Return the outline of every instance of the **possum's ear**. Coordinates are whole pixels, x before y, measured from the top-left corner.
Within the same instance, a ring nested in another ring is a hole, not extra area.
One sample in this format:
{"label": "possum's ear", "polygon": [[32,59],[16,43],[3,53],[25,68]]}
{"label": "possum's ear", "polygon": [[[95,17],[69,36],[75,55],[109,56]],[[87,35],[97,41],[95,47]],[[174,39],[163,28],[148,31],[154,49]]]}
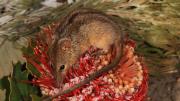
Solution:
{"label": "possum's ear", "polygon": [[63,51],[67,51],[71,49],[71,39],[67,38],[64,38],[58,41],[58,45],[59,49]]}

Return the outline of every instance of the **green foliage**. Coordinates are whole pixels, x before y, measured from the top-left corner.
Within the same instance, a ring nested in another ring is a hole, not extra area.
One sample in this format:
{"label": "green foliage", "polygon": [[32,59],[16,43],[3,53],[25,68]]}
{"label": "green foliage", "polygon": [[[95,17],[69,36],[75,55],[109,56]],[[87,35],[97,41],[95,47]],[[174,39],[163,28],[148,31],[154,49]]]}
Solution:
{"label": "green foliage", "polygon": [[[23,54],[29,56],[33,56],[34,55],[33,52],[33,48],[31,48],[35,46],[35,42],[31,42],[31,47],[30,45],[27,47],[23,47],[22,50]],[[40,75],[40,74],[35,67],[31,64],[27,62],[26,65],[27,70],[33,75],[36,75],[38,78]]]}
{"label": "green foliage", "polygon": [[37,96],[39,91],[37,87],[33,86],[29,83],[27,83],[28,81],[28,77],[30,74],[28,70],[27,69],[23,69],[25,68],[24,65],[19,62],[13,66],[14,68],[13,67],[13,72],[11,76],[2,78],[0,81],[0,89],[6,89],[6,101],[31,101],[31,99],[38,99],[39,97]]}
{"label": "green foliage", "polygon": [[32,74],[37,76],[38,78],[40,75],[40,73],[38,71],[32,64],[29,63],[28,62],[26,67],[28,71]]}
{"label": "green foliage", "polygon": [[32,9],[37,9],[41,7],[41,5],[42,7],[41,2],[45,0],[20,0],[20,4],[21,4],[23,8],[27,9],[32,8],[30,9],[34,8]]}
{"label": "green foliage", "polygon": [[1,80],[0,78],[0,89],[2,90],[6,90],[6,96],[5,101],[9,101],[9,97],[8,97],[10,93],[10,87],[9,89],[10,85],[8,78],[10,78],[8,76],[4,76]]}

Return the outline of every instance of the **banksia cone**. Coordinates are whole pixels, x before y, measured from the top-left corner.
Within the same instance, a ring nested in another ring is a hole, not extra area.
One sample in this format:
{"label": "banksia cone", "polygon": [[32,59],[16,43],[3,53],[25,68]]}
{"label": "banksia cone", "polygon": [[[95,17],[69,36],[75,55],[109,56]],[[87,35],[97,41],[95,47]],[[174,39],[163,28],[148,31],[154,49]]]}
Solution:
{"label": "banksia cone", "polygon": [[[100,77],[96,78],[89,83],[78,88],[69,93],[53,98],[53,101],[110,101],[143,101],[146,95],[148,86],[147,84],[148,80],[147,70],[143,63],[141,62],[141,58],[134,54],[134,50],[135,46],[135,42],[131,40],[126,40],[125,45],[123,50],[124,52],[122,57],[119,63],[116,68],[114,68],[108,72],[101,75]],[[34,67],[40,72],[40,77],[34,76],[35,77],[31,82],[36,85],[39,86],[43,95],[53,96],[57,94],[61,91],[67,90],[76,84],[88,77],[92,73],[97,71],[113,61],[114,53],[109,53],[98,56],[92,56],[93,52],[100,50],[93,46],[89,48],[89,50],[80,57],[78,63],[77,68],[70,68],[67,73],[63,82],[63,86],[61,88],[57,88],[55,82],[55,78],[53,74],[53,71],[50,65],[49,58],[47,52],[49,47],[49,43],[53,40],[52,36],[56,28],[56,24],[48,27],[43,28],[42,34],[43,34],[49,38],[47,41],[42,40],[38,37],[36,41],[36,46],[32,49],[34,49],[34,56],[32,57],[25,56],[28,62],[34,65]]]}

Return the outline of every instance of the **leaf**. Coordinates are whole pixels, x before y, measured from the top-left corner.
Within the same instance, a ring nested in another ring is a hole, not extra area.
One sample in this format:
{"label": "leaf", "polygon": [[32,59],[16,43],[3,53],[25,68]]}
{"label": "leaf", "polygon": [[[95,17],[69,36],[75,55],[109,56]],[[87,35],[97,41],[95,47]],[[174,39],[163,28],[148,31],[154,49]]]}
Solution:
{"label": "leaf", "polygon": [[16,84],[14,80],[15,79],[11,79],[9,80],[10,84],[10,88],[11,90],[9,98],[10,101],[20,101],[24,99],[21,97],[21,95],[19,89],[18,89]]}
{"label": "leaf", "polygon": [[28,77],[29,73],[27,70],[22,70],[24,71],[21,70],[23,65],[19,62],[15,65],[14,66],[12,76],[9,80],[10,84],[10,90],[11,90],[9,98],[10,98],[10,101],[31,101],[31,99],[30,95],[33,94],[37,95],[38,94],[38,90],[37,87],[32,86],[32,85],[25,82],[23,81],[28,81]]}
{"label": "leaf", "polygon": [[[24,55],[33,56],[33,51],[32,47],[34,47],[35,43],[33,42],[31,42],[31,46],[29,45],[28,47],[24,47],[23,46],[22,51]],[[40,74],[36,68],[31,64],[30,63],[26,63],[26,67],[29,72],[33,75],[40,76]]]}
{"label": "leaf", "polygon": [[27,63],[27,67],[28,71],[30,71],[32,75],[36,75],[38,78],[40,75],[39,71],[32,65],[33,64]]}
{"label": "leaf", "polygon": [[[0,89],[2,90],[6,90],[5,97],[5,101],[9,101],[9,97],[10,89],[10,85],[8,80],[8,76],[6,76],[1,79],[0,80]],[[4,96],[4,95],[3,94],[3,96]]]}
{"label": "leaf", "polygon": [[1,40],[5,39],[0,37],[0,58],[1,56],[0,65],[0,77],[1,79],[4,75],[5,76],[9,75],[12,71],[12,63],[15,63],[19,61],[24,61],[23,54],[22,56],[21,48],[22,46],[26,46],[27,42],[28,41],[24,38],[23,37],[16,41],[17,42],[7,40],[1,41]]}

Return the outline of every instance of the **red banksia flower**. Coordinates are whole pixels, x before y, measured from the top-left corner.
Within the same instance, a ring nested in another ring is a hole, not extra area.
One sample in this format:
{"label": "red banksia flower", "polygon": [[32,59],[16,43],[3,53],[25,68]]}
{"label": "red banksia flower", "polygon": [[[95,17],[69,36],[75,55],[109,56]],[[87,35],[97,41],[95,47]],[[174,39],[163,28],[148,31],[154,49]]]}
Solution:
{"label": "red banksia flower", "polygon": [[[61,95],[53,99],[53,101],[110,101],[143,101],[146,95],[147,91],[147,79],[148,77],[146,68],[141,61],[141,58],[134,54],[135,42],[131,40],[126,40],[125,45],[123,50],[124,52],[122,57],[117,67],[104,74],[97,78],[96,78],[89,83],[78,88],[67,94]],[[48,44],[53,40],[52,36],[55,30],[57,25],[55,24],[48,27],[43,28],[42,34],[43,34],[49,38],[48,41],[44,41],[37,37],[36,44],[34,48],[34,56],[30,57],[26,56],[27,61],[32,64],[33,64],[36,69],[40,72],[40,77],[35,76],[35,77],[31,82],[36,85],[40,87],[42,94],[50,96],[53,96],[59,93],[60,89],[63,91],[68,89],[86,78],[92,73],[97,71],[113,61],[114,54],[110,53],[98,56],[92,56],[93,52],[100,50],[94,47],[90,47],[88,51],[81,56],[77,64],[77,68],[70,68],[67,72],[61,88],[57,88],[55,82],[55,78],[53,75],[53,71],[50,65],[49,58],[47,54],[48,48],[49,48]]]}

